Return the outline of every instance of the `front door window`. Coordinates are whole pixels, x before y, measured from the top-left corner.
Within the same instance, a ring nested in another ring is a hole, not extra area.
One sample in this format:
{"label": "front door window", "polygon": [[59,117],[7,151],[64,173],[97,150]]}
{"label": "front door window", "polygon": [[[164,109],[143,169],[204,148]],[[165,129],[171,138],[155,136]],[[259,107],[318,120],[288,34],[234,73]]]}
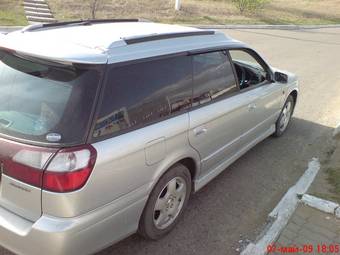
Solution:
{"label": "front door window", "polygon": [[230,50],[230,54],[236,71],[241,90],[249,87],[256,86],[263,83],[267,81],[266,77],[268,77],[267,73],[264,67],[258,62],[256,58],[246,51],[242,50]]}

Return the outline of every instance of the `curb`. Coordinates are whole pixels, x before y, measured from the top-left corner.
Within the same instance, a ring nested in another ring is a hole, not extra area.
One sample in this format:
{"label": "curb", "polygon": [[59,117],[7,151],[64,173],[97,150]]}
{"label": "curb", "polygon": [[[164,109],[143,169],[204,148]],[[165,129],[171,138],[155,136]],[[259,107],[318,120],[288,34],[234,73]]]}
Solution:
{"label": "curb", "polygon": [[338,218],[340,218],[340,205],[336,203],[326,200],[322,199],[306,194],[304,194],[301,199],[301,202],[306,205],[313,208],[317,209],[323,212],[335,215]]}
{"label": "curb", "polygon": [[340,124],[339,122],[337,126],[334,130],[333,133],[333,137],[340,137]]}
{"label": "curb", "polygon": [[[340,24],[324,25],[267,25],[263,24],[253,25],[213,25],[181,24],[177,24],[180,25],[192,27],[204,29],[271,29],[276,30],[301,30],[312,29],[331,28],[340,28]],[[21,29],[23,26],[0,26],[0,32],[4,32],[6,33],[17,30]]]}
{"label": "curb", "polygon": [[256,25],[194,25],[182,24],[184,25],[198,28],[207,29],[263,29],[292,30],[302,30],[311,29],[332,28],[340,28],[340,24],[324,25],[264,25],[266,24],[260,25],[262,24]]}
{"label": "curb", "polygon": [[13,31],[22,29],[24,27],[22,26],[0,26],[0,33],[1,33],[5,34]]}
{"label": "curb", "polygon": [[23,2],[25,16],[29,23],[42,22],[49,23],[53,22],[57,22],[56,21],[46,0],[27,0]]}
{"label": "curb", "polygon": [[299,203],[298,194],[304,194],[308,189],[318,172],[320,168],[320,163],[317,158],[313,158],[309,163],[306,171],[300,178],[295,185],[290,188],[270,214],[268,216],[269,222],[272,222],[272,224],[266,228],[258,240],[254,243],[250,243],[241,253],[241,255],[262,255],[267,254],[267,247],[275,242],[282,231],[295,211]]}

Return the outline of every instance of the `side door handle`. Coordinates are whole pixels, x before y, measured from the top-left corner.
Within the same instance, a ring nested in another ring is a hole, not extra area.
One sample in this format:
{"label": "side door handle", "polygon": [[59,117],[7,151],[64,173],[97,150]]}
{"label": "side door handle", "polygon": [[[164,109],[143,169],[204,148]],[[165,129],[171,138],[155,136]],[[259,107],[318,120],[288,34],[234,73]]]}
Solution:
{"label": "side door handle", "polygon": [[255,103],[252,103],[248,105],[248,111],[255,111],[256,107],[257,107]]}
{"label": "side door handle", "polygon": [[204,127],[198,127],[193,130],[193,131],[195,135],[196,136],[197,136],[207,133],[207,129]]}

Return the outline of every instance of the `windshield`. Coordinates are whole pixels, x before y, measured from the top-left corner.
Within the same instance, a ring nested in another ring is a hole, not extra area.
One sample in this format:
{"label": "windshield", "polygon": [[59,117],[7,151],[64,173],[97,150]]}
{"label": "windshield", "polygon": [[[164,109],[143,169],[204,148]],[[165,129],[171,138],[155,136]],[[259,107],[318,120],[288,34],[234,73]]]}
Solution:
{"label": "windshield", "polygon": [[0,50],[0,134],[8,135],[14,137],[36,142],[51,143],[74,144],[82,142],[85,137],[92,108],[100,77],[100,73],[97,68],[81,65],[76,66],[74,65],[69,66],[58,64],[45,63],[41,61],[25,59]]}

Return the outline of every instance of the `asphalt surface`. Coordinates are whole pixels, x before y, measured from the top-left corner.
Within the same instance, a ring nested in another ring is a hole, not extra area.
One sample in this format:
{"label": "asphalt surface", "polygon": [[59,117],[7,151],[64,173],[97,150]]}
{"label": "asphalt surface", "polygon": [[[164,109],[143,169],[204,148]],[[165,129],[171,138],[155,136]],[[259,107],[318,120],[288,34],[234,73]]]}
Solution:
{"label": "asphalt surface", "polygon": [[[237,249],[246,244],[245,239],[253,240],[264,227],[268,214],[275,206],[290,186],[294,184],[307,168],[308,161],[315,156],[323,158],[329,148],[328,140],[331,134],[332,129],[340,120],[340,29],[333,28],[312,30],[222,30],[231,36],[247,43],[257,50],[270,64],[276,67],[297,73],[300,79],[300,92],[299,101],[291,125],[284,136],[280,138],[269,138],[258,145],[237,161],[200,191],[192,196],[186,211],[178,225],[168,236],[156,242],[152,241],[146,241],[136,234],[98,253],[97,255],[142,255],[151,254],[202,255],[239,254]],[[0,254],[11,254],[1,249]]]}

